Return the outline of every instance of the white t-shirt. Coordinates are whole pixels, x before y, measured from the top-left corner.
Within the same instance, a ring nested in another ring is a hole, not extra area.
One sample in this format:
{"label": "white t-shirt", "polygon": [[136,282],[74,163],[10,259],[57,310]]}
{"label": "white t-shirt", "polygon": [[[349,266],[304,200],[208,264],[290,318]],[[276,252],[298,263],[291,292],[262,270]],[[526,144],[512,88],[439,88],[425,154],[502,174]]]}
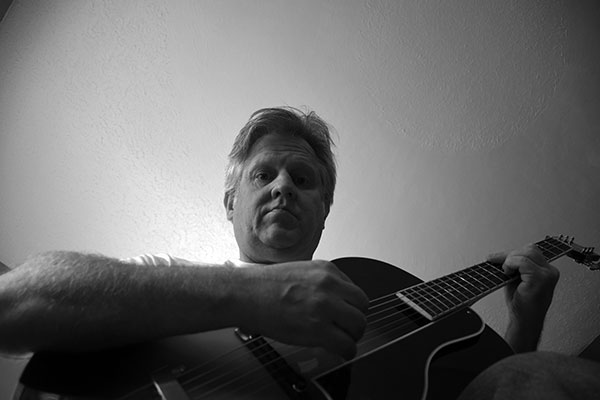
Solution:
{"label": "white t-shirt", "polygon": [[[148,266],[167,267],[178,265],[179,266],[212,266],[216,265],[199,261],[192,261],[178,257],[174,257],[169,254],[163,253],[159,253],[157,254],[144,254],[134,257],[121,259],[121,261],[138,265]],[[248,266],[257,264],[242,261],[238,259],[234,259],[232,260],[227,260],[222,264],[231,266],[240,267]]]}

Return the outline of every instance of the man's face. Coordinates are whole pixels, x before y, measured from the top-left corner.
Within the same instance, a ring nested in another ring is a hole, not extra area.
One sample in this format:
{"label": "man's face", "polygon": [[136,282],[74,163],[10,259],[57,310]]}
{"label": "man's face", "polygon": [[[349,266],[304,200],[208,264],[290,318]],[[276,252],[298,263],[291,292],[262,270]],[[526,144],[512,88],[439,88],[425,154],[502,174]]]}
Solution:
{"label": "man's face", "polygon": [[323,190],[319,172],[319,163],[311,147],[303,139],[289,135],[275,134],[268,134],[256,141],[243,168],[239,185],[234,198],[225,197],[225,203],[228,219],[233,223],[236,240],[240,249],[240,260],[249,262],[270,263],[310,259],[319,242],[327,213],[322,194]]}

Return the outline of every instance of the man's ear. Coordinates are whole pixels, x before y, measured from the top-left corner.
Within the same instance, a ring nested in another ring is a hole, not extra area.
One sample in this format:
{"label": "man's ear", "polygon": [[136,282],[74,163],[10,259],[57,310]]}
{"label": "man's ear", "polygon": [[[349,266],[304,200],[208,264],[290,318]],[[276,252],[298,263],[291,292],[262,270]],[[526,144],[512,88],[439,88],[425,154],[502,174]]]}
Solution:
{"label": "man's ear", "polygon": [[233,213],[234,209],[235,195],[231,192],[229,192],[224,194],[224,204],[226,211],[226,216],[229,221],[233,221]]}
{"label": "man's ear", "polygon": [[322,229],[326,228],[325,227],[325,221],[327,218],[330,210],[330,206],[325,202],[323,202],[323,209],[324,213]]}

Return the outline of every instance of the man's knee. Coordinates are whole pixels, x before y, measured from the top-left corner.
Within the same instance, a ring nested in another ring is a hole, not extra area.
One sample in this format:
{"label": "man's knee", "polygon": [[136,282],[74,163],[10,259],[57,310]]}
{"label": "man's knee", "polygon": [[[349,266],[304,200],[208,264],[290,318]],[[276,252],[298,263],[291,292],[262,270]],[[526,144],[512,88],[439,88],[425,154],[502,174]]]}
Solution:
{"label": "man's knee", "polygon": [[520,398],[528,398],[587,399],[589,394],[598,392],[598,379],[593,377],[600,376],[600,364],[572,356],[549,352],[531,352],[514,355],[501,360],[484,371],[467,387],[461,396],[461,400],[476,399],[510,399],[515,397]]}

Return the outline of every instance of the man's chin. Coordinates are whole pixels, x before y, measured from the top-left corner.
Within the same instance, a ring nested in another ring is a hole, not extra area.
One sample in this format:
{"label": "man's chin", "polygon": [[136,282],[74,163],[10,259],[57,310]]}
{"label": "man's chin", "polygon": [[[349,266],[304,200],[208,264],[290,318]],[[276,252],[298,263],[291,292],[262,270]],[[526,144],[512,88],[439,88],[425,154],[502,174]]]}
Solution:
{"label": "man's chin", "polygon": [[304,239],[305,239],[300,231],[296,229],[287,229],[277,226],[272,226],[259,237],[259,238],[263,245],[269,248],[280,251],[287,251],[294,252],[295,249],[305,247]]}
{"label": "man's chin", "polygon": [[283,251],[288,250],[290,251],[295,248],[298,244],[299,240],[293,237],[282,235],[278,235],[274,237],[269,237],[262,240],[262,242],[266,247],[274,249]]}

